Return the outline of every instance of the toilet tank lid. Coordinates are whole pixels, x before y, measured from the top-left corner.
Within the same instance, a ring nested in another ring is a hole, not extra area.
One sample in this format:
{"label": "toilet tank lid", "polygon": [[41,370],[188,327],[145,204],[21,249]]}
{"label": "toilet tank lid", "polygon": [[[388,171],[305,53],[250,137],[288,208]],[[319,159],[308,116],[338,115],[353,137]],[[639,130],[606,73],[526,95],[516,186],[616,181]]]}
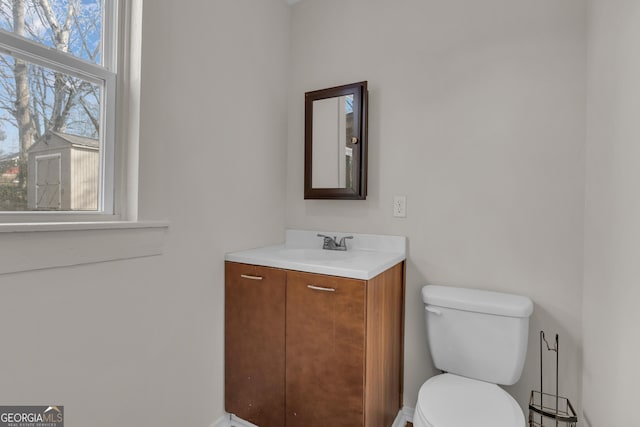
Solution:
{"label": "toilet tank lid", "polygon": [[533,311],[533,302],[527,297],[504,293],[483,290],[443,286],[429,285],[422,288],[422,296],[425,304],[460,310],[520,318],[529,317]]}

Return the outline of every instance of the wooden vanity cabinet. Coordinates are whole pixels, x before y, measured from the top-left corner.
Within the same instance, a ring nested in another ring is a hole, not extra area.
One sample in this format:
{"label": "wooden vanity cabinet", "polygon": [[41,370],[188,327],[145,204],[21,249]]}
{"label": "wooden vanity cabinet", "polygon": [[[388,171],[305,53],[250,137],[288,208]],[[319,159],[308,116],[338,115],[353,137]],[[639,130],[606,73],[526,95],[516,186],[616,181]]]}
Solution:
{"label": "wooden vanity cabinet", "polygon": [[[225,331],[226,379],[225,384],[226,410],[261,427],[391,427],[402,403],[402,363],[404,302],[404,263],[400,263],[370,280],[361,280],[294,271],[267,268],[271,279],[282,281],[277,291],[264,299],[256,298],[248,299],[240,294],[250,290],[250,285],[236,279],[246,271],[261,275],[263,267],[227,262]],[[254,392],[257,388],[271,396],[270,403],[259,399]],[[274,308],[267,313],[265,308],[249,308],[250,304],[273,304]],[[244,318],[255,311],[262,320]],[[268,321],[272,329],[268,332],[261,330]],[[268,333],[270,342],[265,344],[265,337],[255,338]],[[251,354],[237,354],[252,348]],[[282,414],[283,419],[277,418],[272,412]],[[279,318],[284,312],[284,321],[272,319]],[[275,271],[281,272],[283,276],[274,276]],[[237,307],[240,301],[246,307]]]}

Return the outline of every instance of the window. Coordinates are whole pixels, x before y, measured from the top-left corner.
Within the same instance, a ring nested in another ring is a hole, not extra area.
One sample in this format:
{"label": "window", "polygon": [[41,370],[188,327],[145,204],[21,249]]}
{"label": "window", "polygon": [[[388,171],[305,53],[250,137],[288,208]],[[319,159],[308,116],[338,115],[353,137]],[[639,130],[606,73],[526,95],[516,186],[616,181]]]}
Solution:
{"label": "window", "polygon": [[0,0],[0,241],[4,251],[0,260],[0,274],[155,255],[162,254],[168,221],[138,220],[137,205],[138,147],[140,104],[142,0]]}
{"label": "window", "polygon": [[117,0],[0,0],[0,214],[29,212],[38,215],[46,215],[50,212],[114,214],[116,84],[117,80]]}

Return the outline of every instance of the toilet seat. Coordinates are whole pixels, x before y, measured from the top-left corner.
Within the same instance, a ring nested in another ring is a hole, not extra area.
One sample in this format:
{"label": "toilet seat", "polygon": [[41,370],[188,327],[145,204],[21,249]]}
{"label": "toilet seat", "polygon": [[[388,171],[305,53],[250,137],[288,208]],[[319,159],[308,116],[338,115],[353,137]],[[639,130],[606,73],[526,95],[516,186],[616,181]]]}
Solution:
{"label": "toilet seat", "polygon": [[414,427],[525,427],[525,422],[524,414],[515,399],[497,385],[451,374],[443,374],[430,378],[420,389],[414,417]]}

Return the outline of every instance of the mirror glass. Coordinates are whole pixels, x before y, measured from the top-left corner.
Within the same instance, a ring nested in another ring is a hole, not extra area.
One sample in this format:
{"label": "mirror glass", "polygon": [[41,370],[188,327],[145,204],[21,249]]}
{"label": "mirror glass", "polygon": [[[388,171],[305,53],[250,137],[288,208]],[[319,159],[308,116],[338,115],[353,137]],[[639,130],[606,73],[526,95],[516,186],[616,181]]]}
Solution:
{"label": "mirror glass", "polygon": [[305,93],[305,199],[366,199],[366,140],[367,122],[366,118],[367,96],[367,81]]}
{"label": "mirror glass", "polygon": [[353,184],[352,173],[353,145],[352,140],[355,136],[353,130],[353,94],[344,96],[313,101],[313,151],[312,155],[313,163],[312,184],[314,188],[351,188]]}

